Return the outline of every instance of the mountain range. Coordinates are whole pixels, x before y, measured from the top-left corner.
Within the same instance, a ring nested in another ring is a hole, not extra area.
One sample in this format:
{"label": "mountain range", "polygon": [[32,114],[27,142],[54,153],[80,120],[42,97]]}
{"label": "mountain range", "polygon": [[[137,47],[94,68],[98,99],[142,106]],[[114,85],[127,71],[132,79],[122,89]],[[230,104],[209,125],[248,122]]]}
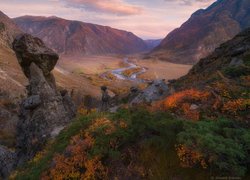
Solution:
{"label": "mountain range", "polygon": [[162,60],[166,60],[171,62],[178,63],[192,64],[197,63],[199,59],[204,57],[211,53],[212,51],[222,43],[232,38],[237,34],[248,27],[250,27],[250,0],[218,0],[206,9],[201,9],[197,11],[180,27],[169,33],[159,46],[156,47],[150,54],[150,56],[156,57]]}
{"label": "mountain range", "polygon": [[110,27],[81,22],[79,21],[71,21],[56,17],[45,17],[25,16],[22,17],[14,18],[14,22],[25,32],[33,35],[42,39],[50,48],[54,49],[57,53],[61,54],[72,55],[92,55],[115,54],[129,54],[141,52],[148,50],[148,45],[141,39],[133,34],[133,33],[116,29]]}

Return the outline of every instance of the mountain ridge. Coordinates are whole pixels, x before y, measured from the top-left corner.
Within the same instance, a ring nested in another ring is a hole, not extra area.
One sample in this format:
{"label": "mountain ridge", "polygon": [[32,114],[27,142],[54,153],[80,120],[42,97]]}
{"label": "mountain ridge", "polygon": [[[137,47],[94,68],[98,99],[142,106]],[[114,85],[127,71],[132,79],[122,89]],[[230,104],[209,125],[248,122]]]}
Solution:
{"label": "mountain ridge", "polygon": [[208,55],[217,47],[222,43],[232,38],[241,31],[250,26],[250,2],[246,0],[240,0],[236,1],[232,0],[221,0],[214,3],[206,9],[201,9],[192,14],[190,18],[178,28],[169,33],[163,40],[160,45],[155,48],[149,55],[160,59],[172,62],[178,63],[191,64],[195,64],[200,59]]}
{"label": "mountain ridge", "polygon": [[131,54],[145,51],[148,47],[146,43],[141,39],[130,32],[122,30],[115,29],[108,26],[99,25],[77,21],[67,20],[62,18],[54,17],[55,16],[49,17],[24,16],[13,19],[16,23],[24,32],[29,33],[40,38],[51,48],[55,50],[60,54],[89,55],[116,54]]}

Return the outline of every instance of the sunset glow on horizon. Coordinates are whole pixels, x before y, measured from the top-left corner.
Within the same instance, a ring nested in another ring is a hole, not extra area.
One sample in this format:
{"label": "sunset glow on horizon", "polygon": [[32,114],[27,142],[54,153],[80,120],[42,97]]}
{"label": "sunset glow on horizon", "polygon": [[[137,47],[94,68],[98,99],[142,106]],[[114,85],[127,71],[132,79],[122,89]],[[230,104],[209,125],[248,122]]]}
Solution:
{"label": "sunset glow on horizon", "polygon": [[164,38],[167,34],[169,32],[178,27],[189,18],[192,13],[201,8],[205,8],[216,0],[21,0],[0,0],[0,10],[12,18],[25,15],[44,16],[56,16],[71,20],[77,20],[85,22],[103,25],[132,32],[143,39],[155,39]]}

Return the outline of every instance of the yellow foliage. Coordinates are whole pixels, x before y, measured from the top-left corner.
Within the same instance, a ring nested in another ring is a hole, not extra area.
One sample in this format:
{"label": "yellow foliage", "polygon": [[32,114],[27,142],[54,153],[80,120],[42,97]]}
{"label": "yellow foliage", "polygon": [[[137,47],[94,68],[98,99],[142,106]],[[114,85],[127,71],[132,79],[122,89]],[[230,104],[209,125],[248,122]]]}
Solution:
{"label": "yellow foliage", "polygon": [[213,84],[213,88],[218,92],[220,96],[227,98],[231,98],[228,88],[228,84],[221,82],[217,82]]}
{"label": "yellow foliage", "polygon": [[229,101],[224,104],[222,110],[224,112],[228,112],[232,114],[237,115],[237,112],[240,111],[246,110],[247,106],[249,106],[250,104],[250,99],[245,99],[239,98],[241,99],[231,100]]}
{"label": "yellow foliage", "polygon": [[77,110],[77,113],[82,116],[89,115],[87,114],[93,113],[97,111],[97,109],[88,109],[83,107],[79,107]]}
{"label": "yellow foliage", "polygon": [[114,125],[109,119],[105,118],[101,118],[96,120],[95,121],[88,129],[88,131],[94,131],[98,128],[101,127],[105,127],[105,134],[107,135],[113,133],[116,129]]}
{"label": "yellow foliage", "polygon": [[192,149],[184,145],[180,144],[181,145],[177,145],[176,148],[177,154],[180,160],[181,164],[181,166],[186,167],[193,167],[197,165],[201,166],[202,168],[206,169],[208,166],[205,160],[203,154],[199,152]]}

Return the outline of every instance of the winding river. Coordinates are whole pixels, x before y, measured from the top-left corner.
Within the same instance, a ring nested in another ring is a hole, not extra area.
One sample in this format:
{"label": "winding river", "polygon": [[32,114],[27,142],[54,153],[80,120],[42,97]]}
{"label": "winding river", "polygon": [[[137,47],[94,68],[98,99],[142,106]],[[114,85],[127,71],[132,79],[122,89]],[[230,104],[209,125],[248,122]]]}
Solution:
{"label": "winding river", "polygon": [[[137,78],[137,76],[146,72],[146,69],[135,64],[131,62],[130,63],[128,58],[125,58],[124,57],[123,62],[128,65],[128,67],[116,69],[111,71],[112,74],[118,79],[123,80],[127,80],[140,82],[144,82],[144,80]],[[141,71],[133,73],[132,75],[128,77],[128,76],[123,75],[123,72],[130,69],[134,69],[135,68],[141,68]]]}

